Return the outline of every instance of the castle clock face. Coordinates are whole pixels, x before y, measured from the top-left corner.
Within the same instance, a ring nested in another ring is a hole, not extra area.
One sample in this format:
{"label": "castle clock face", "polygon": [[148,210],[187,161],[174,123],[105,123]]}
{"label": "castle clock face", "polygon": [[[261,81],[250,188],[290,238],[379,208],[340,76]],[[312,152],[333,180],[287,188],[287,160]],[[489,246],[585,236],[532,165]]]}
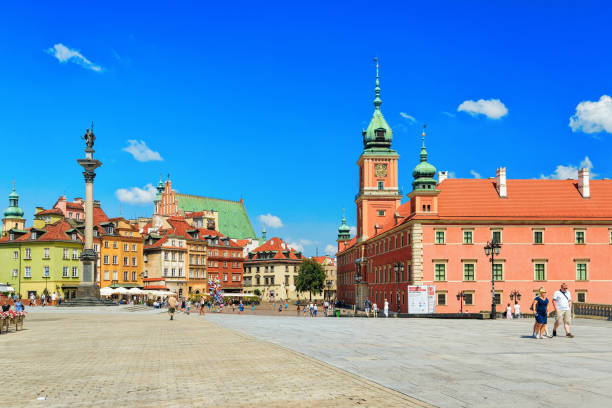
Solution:
{"label": "castle clock face", "polygon": [[387,175],[387,164],[383,164],[379,163],[380,164],[375,164],[375,176],[378,177],[386,177]]}

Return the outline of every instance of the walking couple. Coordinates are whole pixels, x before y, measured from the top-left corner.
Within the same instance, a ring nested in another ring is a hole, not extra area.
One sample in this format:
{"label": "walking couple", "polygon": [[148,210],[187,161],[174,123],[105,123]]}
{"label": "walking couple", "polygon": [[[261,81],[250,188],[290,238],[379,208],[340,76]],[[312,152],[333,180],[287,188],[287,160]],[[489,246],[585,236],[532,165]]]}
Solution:
{"label": "walking couple", "polygon": [[547,293],[544,287],[540,287],[538,296],[533,301],[532,308],[535,312],[534,338],[541,339],[545,337],[552,337],[557,336],[557,328],[563,321],[566,337],[572,338],[574,337],[570,331],[571,315],[571,294],[566,283],[562,283],[560,290],[556,291],[553,296],[552,302],[555,313],[555,322],[552,336],[548,335],[547,321],[549,300],[547,297]]}

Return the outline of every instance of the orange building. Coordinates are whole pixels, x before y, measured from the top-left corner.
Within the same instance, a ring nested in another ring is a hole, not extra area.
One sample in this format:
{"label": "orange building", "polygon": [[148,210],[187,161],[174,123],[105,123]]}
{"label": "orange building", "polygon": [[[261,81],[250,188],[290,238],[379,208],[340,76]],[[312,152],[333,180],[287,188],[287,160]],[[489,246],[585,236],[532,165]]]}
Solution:
{"label": "orange building", "polygon": [[97,223],[97,237],[99,241],[100,248],[99,253],[100,264],[99,271],[100,287],[112,286],[115,287],[143,287],[143,238],[139,231],[126,220],[122,218],[113,218],[106,221],[101,221]]}
{"label": "orange building", "polygon": [[[542,286],[551,294],[564,282],[568,283],[574,302],[611,303],[612,282],[609,266],[612,261],[612,180],[591,180],[588,169],[580,169],[577,180],[507,180],[505,168],[498,168],[495,179],[449,179],[446,172],[439,172],[435,181],[436,169],[428,160],[424,132],[419,162],[412,173],[414,179],[407,203],[399,205],[400,194],[395,195],[397,161],[384,159],[399,157],[391,148],[392,134],[380,111],[380,94],[377,81],[374,117],[363,137],[364,150],[359,161],[359,192],[356,198],[357,216],[357,237],[351,237],[345,218],[338,232],[338,299],[363,307],[366,297],[380,306],[387,298],[392,311],[408,312],[407,295],[409,285],[435,285],[436,312],[445,313],[489,311],[494,303],[498,310],[518,300],[526,312],[537,289]],[[484,252],[484,247],[492,242],[502,245],[493,260]]]}

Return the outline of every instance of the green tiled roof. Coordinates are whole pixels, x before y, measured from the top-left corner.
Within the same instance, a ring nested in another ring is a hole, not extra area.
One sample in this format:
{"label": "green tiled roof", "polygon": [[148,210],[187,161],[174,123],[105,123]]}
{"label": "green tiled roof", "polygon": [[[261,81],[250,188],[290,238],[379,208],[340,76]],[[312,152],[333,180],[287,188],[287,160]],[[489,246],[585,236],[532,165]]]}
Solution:
{"label": "green tiled roof", "polygon": [[176,193],[175,196],[178,202],[178,207],[184,212],[195,212],[209,210],[218,211],[218,230],[223,234],[231,238],[238,239],[257,238],[243,203],[239,201],[234,201],[204,197]]}

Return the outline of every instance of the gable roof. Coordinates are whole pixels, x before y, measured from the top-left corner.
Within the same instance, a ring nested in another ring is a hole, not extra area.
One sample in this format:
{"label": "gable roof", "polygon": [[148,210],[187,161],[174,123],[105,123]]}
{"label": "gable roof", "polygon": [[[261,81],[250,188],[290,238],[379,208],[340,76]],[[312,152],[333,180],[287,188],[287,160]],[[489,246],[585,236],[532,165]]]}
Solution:
{"label": "gable roof", "polygon": [[[74,229],[73,226],[68,222],[64,220],[60,220],[53,224],[47,224],[44,228],[38,229],[32,227],[27,229],[26,233],[15,239],[10,241],[8,235],[0,239],[1,242],[28,241],[65,241],[76,242],[71,239],[72,237],[66,232]],[[37,235],[36,240],[31,240],[31,234],[33,230],[41,233]],[[83,240],[81,234],[77,233],[79,241]]]}
{"label": "gable roof", "polygon": [[208,210],[212,210],[218,212],[218,228],[221,233],[228,237],[237,239],[256,238],[256,236],[247,213],[243,202],[239,201],[234,201],[205,197],[176,193],[175,194],[179,209],[184,213],[189,212],[198,212]]}
{"label": "gable roof", "polygon": [[[267,241],[262,245],[256,248],[249,253],[249,258],[246,260],[269,259],[292,260],[301,260],[305,258],[301,253],[290,247],[281,239],[277,237],[274,237]],[[274,251],[274,256],[271,258],[264,256],[264,253],[269,253]]]}

